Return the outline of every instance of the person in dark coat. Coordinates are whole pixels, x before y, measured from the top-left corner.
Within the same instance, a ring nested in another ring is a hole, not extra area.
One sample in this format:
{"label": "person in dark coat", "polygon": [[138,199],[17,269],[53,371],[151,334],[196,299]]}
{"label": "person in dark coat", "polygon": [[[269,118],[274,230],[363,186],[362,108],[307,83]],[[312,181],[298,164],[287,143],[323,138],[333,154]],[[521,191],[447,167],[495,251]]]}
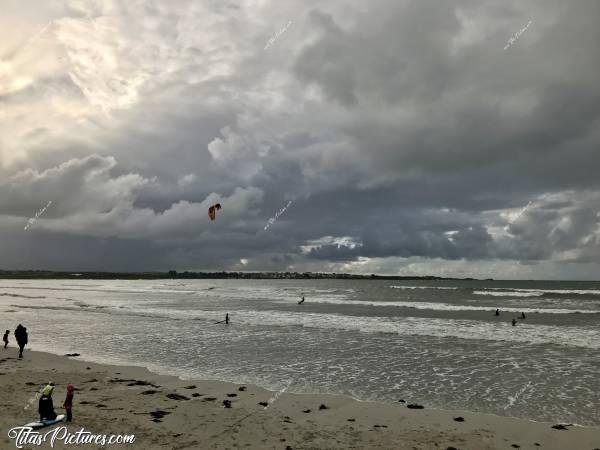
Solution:
{"label": "person in dark coat", "polygon": [[9,334],[9,330],[6,330],[6,331],[3,337],[4,347],[6,350],[9,341],[8,340]]}
{"label": "person in dark coat", "polygon": [[40,421],[49,420],[54,420],[57,416],[54,410],[53,402],[52,398],[52,394],[54,387],[50,382],[43,390],[39,401],[38,410],[40,417]]}
{"label": "person in dark coat", "polygon": [[18,345],[19,347],[19,358],[22,358],[23,351],[25,346],[28,342],[28,338],[27,329],[20,324],[19,324],[15,330],[14,334]]}

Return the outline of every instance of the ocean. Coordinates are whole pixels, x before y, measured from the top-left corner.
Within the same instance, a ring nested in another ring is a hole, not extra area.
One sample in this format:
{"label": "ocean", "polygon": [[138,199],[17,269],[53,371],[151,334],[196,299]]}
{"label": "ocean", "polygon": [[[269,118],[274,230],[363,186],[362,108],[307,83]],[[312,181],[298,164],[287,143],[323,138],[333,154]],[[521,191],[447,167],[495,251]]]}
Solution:
{"label": "ocean", "polygon": [[[315,280],[0,280],[0,330],[13,330],[19,322],[28,328],[31,349],[61,354],[79,352],[84,359],[107,363],[145,366],[156,372],[191,378],[256,384],[275,391],[287,387],[287,392],[344,394],[360,400],[396,402],[400,399],[433,408],[465,410],[544,421],[600,425],[600,282]],[[229,313],[230,325],[215,324]],[[304,293],[306,300],[303,305],[296,304]],[[511,318],[517,318],[517,326],[511,326]],[[502,312],[498,317],[493,314],[497,307]]]}

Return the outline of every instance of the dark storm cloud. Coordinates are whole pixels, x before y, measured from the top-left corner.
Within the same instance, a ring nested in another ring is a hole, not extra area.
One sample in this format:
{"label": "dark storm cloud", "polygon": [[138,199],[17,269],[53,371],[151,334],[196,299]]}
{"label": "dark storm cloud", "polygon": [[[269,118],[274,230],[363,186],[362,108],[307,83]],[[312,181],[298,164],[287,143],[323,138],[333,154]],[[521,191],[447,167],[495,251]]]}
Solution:
{"label": "dark storm cloud", "polygon": [[[0,266],[109,270],[331,270],[458,274],[520,273],[514,262],[535,263],[527,273],[559,277],[562,262],[569,263],[568,276],[592,273],[583,263],[600,263],[598,162],[600,89],[595,76],[600,68],[599,2],[582,0],[566,4],[556,1],[498,2],[492,1],[375,0],[366,9],[343,2],[292,2],[281,11],[275,3],[263,6],[207,5],[186,1],[171,5],[152,1],[98,2],[58,2],[31,25],[32,34],[53,20],[47,39],[19,52],[26,37],[11,39],[0,63],[0,98],[4,107],[0,132],[0,196],[2,237],[11,240],[11,249],[0,256]],[[24,223],[50,199],[54,203],[32,228],[21,233]],[[205,209],[216,200],[224,205],[215,223],[208,220]],[[266,40],[290,20],[294,23],[265,51]],[[503,46],[531,19],[532,25],[505,51]],[[293,203],[265,232],[263,226],[292,199]]]}

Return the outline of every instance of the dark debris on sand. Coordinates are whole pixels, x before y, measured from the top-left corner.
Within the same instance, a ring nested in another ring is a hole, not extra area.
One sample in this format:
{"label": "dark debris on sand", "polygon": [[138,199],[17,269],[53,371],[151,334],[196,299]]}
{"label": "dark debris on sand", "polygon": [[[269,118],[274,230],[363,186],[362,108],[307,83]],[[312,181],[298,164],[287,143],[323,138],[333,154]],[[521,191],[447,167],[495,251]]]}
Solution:
{"label": "dark debris on sand", "polygon": [[214,401],[218,399],[215,397],[207,397],[202,400],[204,401]]}
{"label": "dark debris on sand", "polygon": [[240,386],[238,389],[238,391],[242,392],[246,391],[247,387],[246,389],[246,386]]}
{"label": "dark debris on sand", "polygon": [[131,383],[131,385],[144,385],[144,386],[148,385],[152,385],[152,384],[145,381],[132,379],[112,378],[108,380],[111,383]]}
{"label": "dark debris on sand", "polygon": [[567,427],[571,425],[563,424],[559,424],[552,426],[553,429],[562,430],[568,430],[568,428]]}
{"label": "dark debris on sand", "polygon": [[148,414],[154,419],[160,419],[165,418],[163,417],[172,413],[170,412],[160,410],[156,410],[149,413]]}
{"label": "dark debris on sand", "polygon": [[141,380],[133,380],[133,382],[128,383],[127,386],[151,386],[155,388],[159,388],[160,386],[155,385],[149,382]]}
{"label": "dark debris on sand", "polygon": [[192,393],[191,396],[195,398],[198,397],[202,396],[202,394],[198,393]]}
{"label": "dark debris on sand", "polygon": [[446,450],[460,450],[452,446],[448,446]]}
{"label": "dark debris on sand", "polygon": [[76,357],[81,355],[78,353],[68,353],[70,354],[66,354],[63,356],[70,357]]}
{"label": "dark debris on sand", "polygon": [[268,406],[268,402],[259,402],[258,404],[262,406],[266,407]]}
{"label": "dark debris on sand", "polygon": [[520,448],[520,445],[516,444],[512,444],[511,447],[516,448]]}
{"label": "dark debris on sand", "polygon": [[166,395],[166,397],[167,397],[174,400],[189,400],[189,398],[185,396],[178,394],[174,393],[171,393]]}
{"label": "dark debris on sand", "polygon": [[322,404],[319,406],[319,410],[322,410],[331,409],[324,404]]}
{"label": "dark debris on sand", "polygon": [[149,395],[161,392],[157,390],[145,390],[147,391],[143,391],[142,390],[141,395]]}
{"label": "dark debris on sand", "polygon": [[416,404],[409,404],[408,403],[407,408],[412,409],[424,409],[424,406]]}
{"label": "dark debris on sand", "polygon": [[459,422],[463,422],[466,420],[462,417],[461,416],[453,418],[454,421]]}
{"label": "dark debris on sand", "polygon": [[223,402],[222,402],[224,406],[224,408],[231,408],[232,403],[231,402],[230,400],[223,400]]}
{"label": "dark debris on sand", "polygon": [[307,410],[303,410],[303,413],[309,413],[312,411],[309,409],[305,409]]}
{"label": "dark debris on sand", "polygon": [[186,386],[182,389],[196,389],[197,386],[193,385],[188,385],[190,386]]}
{"label": "dark debris on sand", "polygon": [[237,394],[233,393],[228,393],[230,394],[226,394],[228,398],[229,397],[237,397]]}

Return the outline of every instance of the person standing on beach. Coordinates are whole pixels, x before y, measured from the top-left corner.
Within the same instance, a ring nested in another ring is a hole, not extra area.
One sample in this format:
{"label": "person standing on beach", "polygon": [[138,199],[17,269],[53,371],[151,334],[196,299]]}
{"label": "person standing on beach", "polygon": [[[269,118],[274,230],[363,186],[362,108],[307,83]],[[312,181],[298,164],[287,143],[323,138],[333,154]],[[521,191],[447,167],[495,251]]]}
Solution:
{"label": "person standing on beach", "polygon": [[9,330],[6,330],[6,331],[3,337],[4,347],[6,350],[9,341],[8,340],[9,334]]}
{"label": "person standing on beach", "polygon": [[228,325],[229,323],[229,317],[228,313],[226,313],[225,324]]}
{"label": "person standing on beach", "polygon": [[72,384],[68,384],[67,387],[67,395],[65,400],[63,404],[63,407],[66,411],[66,419],[67,423],[72,421],[72,408],[74,393],[74,387]]}
{"label": "person standing on beach", "polygon": [[15,330],[14,334],[18,345],[19,347],[19,358],[22,358],[23,351],[25,346],[28,342],[28,335],[25,327],[23,327],[20,323]]}
{"label": "person standing on beach", "polygon": [[56,414],[54,410],[53,402],[52,398],[52,394],[54,387],[53,383],[49,383],[42,391],[42,395],[40,398],[38,406],[38,410],[40,417],[40,421],[49,420],[56,420]]}

